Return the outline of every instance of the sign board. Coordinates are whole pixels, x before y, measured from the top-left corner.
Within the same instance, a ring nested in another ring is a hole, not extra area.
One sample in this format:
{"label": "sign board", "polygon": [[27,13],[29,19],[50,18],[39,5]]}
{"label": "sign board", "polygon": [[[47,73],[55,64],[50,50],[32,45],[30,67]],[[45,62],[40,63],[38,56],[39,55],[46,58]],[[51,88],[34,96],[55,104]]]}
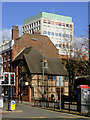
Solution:
{"label": "sign board", "polygon": [[12,111],[15,110],[15,101],[11,101],[11,109]]}

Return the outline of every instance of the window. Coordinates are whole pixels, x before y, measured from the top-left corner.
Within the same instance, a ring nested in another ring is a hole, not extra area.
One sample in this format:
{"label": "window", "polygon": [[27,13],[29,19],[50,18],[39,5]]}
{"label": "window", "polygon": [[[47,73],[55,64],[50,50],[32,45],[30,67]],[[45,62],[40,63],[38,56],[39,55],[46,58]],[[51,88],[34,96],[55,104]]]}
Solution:
{"label": "window", "polygon": [[67,43],[66,48],[68,48],[69,47]]}
{"label": "window", "polygon": [[72,38],[72,35],[70,35],[70,38]]}
{"label": "window", "polygon": [[48,35],[50,35],[50,32],[48,30]]}
{"label": "window", "polygon": [[57,24],[60,26],[61,26],[61,23]]}
{"label": "window", "polygon": [[41,21],[39,19],[39,24],[41,24]]}
{"label": "window", "polygon": [[39,31],[40,29],[40,25],[38,29]]}
{"label": "window", "polygon": [[65,34],[63,34],[63,37],[65,37]]}
{"label": "window", "polygon": [[54,36],[54,32],[52,32],[52,36]]}
{"label": "window", "polygon": [[72,46],[70,46],[70,49],[72,49]]}
{"label": "window", "polygon": [[9,65],[8,63],[8,67],[9,73],[11,70],[10,63]]}
{"label": "window", "polygon": [[44,20],[43,23],[47,23],[47,20]]}
{"label": "window", "polygon": [[66,28],[67,27],[70,25],[66,24]]}
{"label": "window", "polygon": [[6,53],[4,53],[4,56],[6,56]]}
{"label": "window", "polygon": [[25,29],[26,31],[26,27],[25,25]]}
{"label": "window", "polygon": [[45,31],[43,32],[44,36],[47,32]]}
{"label": "window", "polygon": [[70,28],[72,28],[72,25],[70,25]]}
{"label": "window", "polygon": [[55,44],[56,47],[58,47],[58,44]]}
{"label": "window", "polygon": [[34,28],[35,26],[35,21],[34,23]]}
{"label": "window", "polygon": [[27,29],[29,29],[29,26],[27,24]]}
{"label": "window", "polygon": [[60,49],[62,46],[60,43],[59,45]]}
{"label": "window", "polygon": [[66,37],[68,37],[68,34],[66,34]]}
{"label": "window", "polygon": [[54,76],[48,75],[48,79],[53,80],[57,79],[56,78],[56,76]]}
{"label": "window", "polygon": [[33,28],[33,24],[32,22],[32,26]]}
{"label": "window", "polygon": [[36,22],[36,25],[38,25],[38,22]]}
{"label": "window", "polygon": [[6,62],[6,56],[4,56],[4,62]]}
{"label": "window", "polygon": [[63,44],[63,48],[65,48],[65,44]]}
{"label": "window", "polygon": [[11,59],[11,55],[8,56],[8,61],[12,60]]}
{"label": "window", "polygon": [[60,38],[61,37],[61,33],[59,33]]}
{"label": "window", "polygon": [[48,24],[50,24],[50,21],[48,21]]}
{"label": "window", "polygon": [[48,68],[48,63],[46,62],[44,62],[44,68]]}
{"label": "window", "polygon": [[31,29],[31,24],[29,25],[30,27]]}
{"label": "window", "polygon": [[[48,69],[48,63],[45,59],[44,62],[44,69]],[[43,69],[43,61],[41,61],[40,64],[41,69]]]}
{"label": "window", "polygon": [[58,33],[55,33],[55,36],[58,36]]}
{"label": "window", "polygon": [[65,27],[65,24],[63,22],[62,25],[63,26]]}
{"label": "window", "polygon": [[38,27],[36,27],[36,32],[38,29]]}

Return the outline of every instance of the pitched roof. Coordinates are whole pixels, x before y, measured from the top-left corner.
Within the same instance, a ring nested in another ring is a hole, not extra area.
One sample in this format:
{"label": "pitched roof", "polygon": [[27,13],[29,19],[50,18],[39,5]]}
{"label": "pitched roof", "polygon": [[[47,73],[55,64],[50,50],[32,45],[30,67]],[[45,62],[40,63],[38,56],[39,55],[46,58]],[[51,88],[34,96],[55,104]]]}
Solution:
{"label": "pitched roof", "polygon": [[17,54],[23,49],[29,47],[33,47],[37,50],[39,50],[37,51],[41,53],[39,54],[43,54],[43,38],[44,40],[44,53],[46,57],[53,58],[58,58],[58,51],[54,45],[47,36],[42,35],[38,34],[29,34],[25,33],[21,38],[15,39],[13,49],[12,59],[14,59]]}
{"label": "pitched roof", "polygon": [[[42,69],[41,65],[43,58],[43,57],[34,47],[31,47],[24,49],[15,59],[13,62],[16,62],[14,61],[21,59],[23,56],[29,69],[30,73],[35,74],[42,74]],[[58,58],[46,58],[45,56],[46,61],[47,59],[48,64],[48,68],[46,69],[45,69],[44,73],[47,74],[60,76],[67,75],[67,72],[64,67],[60,62]]]}

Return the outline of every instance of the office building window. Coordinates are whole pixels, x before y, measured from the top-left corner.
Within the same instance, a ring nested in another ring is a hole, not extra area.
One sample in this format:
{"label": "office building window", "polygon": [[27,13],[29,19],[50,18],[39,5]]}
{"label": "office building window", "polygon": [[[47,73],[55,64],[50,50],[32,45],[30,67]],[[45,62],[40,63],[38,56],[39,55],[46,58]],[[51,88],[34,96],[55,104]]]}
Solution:
{"label": "office building window", "polygon": [[69,47],[67,43],[66,48],[68,48]]}
{"label": "office building window", "polygon": [[46,34],[48,32],[44,31],[43,30],[43,34]]}
{"label": "office building window", "polygon": [[67,25],[66,23],[66,27],[69,27],[68,23]]}
{"label": "office building window", "polygon": [[70,38],[72,38],[72,35],[70,35]]}
{"label": "office building window", "polygon": [[40,30],[41,26],[40,28],[40,25],[38,29]]}
{"label": "office building window", "polygon": [[55,33],[55,36],[58,36],[58,33]]}
{"label": "office building window", "polygon": [[65,34],[63,34],[63,37],[65,37]]}
{"label": "office building window", "polygon": [[65,48],[65,44],[63,44],[63,48]]}
{"label": "office building window", "polygon": [[31,29],[31,24],[29,25],[30,27]]}
{"label": "office building window", "polygon": [[32,26],[33,28],[33,24],[32,22]]}
{"label": "office building window", "polygon": [[41,21],[39,19],[39,24],[41,24]]}
{"label": "office building window", "polygon": [[61,26],[61,23],[57,24],[60,26]]}
{"label": "office building window", "polygon": [[61,37],[61,33],[59,33],[60,38]]}
{"label": "office building window", "polygon": [[50,32],[48,30],[48,35],[50,35]]}
{"label": "office building window", "polygon": [[65,24],[63,22],[62,25],[63,26],[65,27]]}
{"label": "office building window", "polygon": [[29,29],[29,26],[27,24],[27,29]]}
{"label": "office building window", "polygon": [[62,46],[60,43],[59,45],[60,49]]}
{"label": "office building window", "polygon": [[58,44],[55,44],[56,47],[58,47]]}
{"label": "office building window", "polygon": [[68,34],[66,34],[66,37],[68,37]]}
{"label": "office building window", "polygon": [[52,36],[54,36],[54,32],[52,32]]}
{"label": "office building window", "polygon": [[35,26],[35,21],[34,23],[34,28]]}
{"label": "office building window", "polygon": [[72,49],[72,46],[70,46],[70,49]]}
{"label": "office building window", "polygon": [[48,21],[48,24],[50,24],[50,21]]}
{"label": "office building window", "polygon": [[26,27],[25,25],[25,29],[26,31]]}
{"label": "office building window", "polygon": [[36,25],[38,25],[38,22],[36,22]]}
{"label": "office building window", "polygon": [[70,28],[72,28],[72,25],[70,25]]}

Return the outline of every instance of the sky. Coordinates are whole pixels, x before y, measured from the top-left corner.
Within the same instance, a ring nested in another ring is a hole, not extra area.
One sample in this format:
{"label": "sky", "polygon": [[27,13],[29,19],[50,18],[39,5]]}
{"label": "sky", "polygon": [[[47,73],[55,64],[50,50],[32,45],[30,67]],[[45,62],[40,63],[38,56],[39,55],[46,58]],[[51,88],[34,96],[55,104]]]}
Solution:
{"label": "sky", "polygon": [[8,35],[11,34],[9,30],[12,29],[13,25],[18,25],[21,30],[22,25],[21,27],[22,24],[23,26],[25,19],[37,14],[41,12],[41,11],[45,12],[54,13],[60,15],[68,16],[72,17],[72,18],[74,25],[74,36],[77,37],[84,36],[88,36],[88,2],[2,2],[2,29],[4,34],[7,34],[8,32]]}

